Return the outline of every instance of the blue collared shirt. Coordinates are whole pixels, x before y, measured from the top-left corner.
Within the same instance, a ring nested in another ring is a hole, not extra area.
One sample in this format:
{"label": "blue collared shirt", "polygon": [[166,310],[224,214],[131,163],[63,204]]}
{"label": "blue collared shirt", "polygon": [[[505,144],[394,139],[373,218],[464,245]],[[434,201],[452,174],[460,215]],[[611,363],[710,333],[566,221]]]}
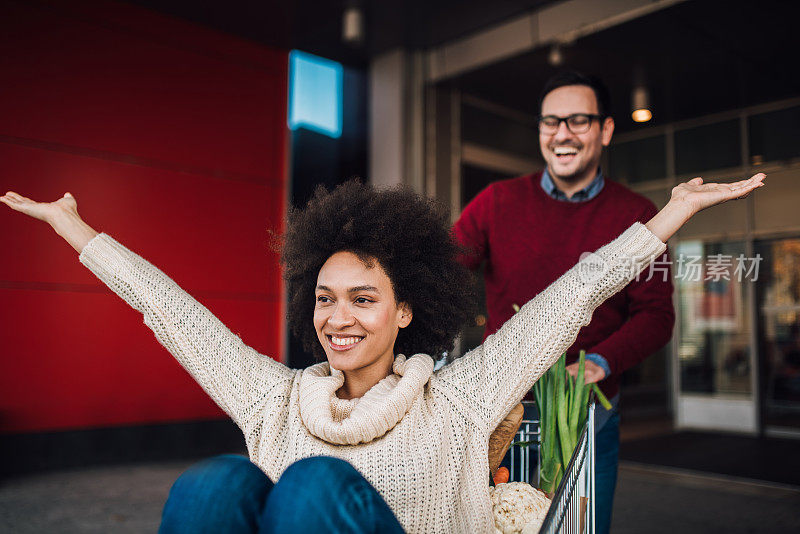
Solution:
{"label": "blue collared shirt", "polygon": [[545,167],[540,183],[543,190],[552,198],[557,200],[575,203],[588,201],[593,199],[602,191],[605,181],[601,170],[599,170],[596,176],[590,184],[585,188],[577,192],[569,199],[565,193],[559,190],[549,174],[548,170]]}

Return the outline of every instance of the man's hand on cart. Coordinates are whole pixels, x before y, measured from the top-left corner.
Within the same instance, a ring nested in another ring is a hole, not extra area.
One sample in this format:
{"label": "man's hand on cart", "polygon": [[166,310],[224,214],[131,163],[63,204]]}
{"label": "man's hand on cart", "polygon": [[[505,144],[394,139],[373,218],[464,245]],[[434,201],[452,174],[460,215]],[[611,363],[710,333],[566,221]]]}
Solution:
{"label": "man's hand on cart", "polygon": [[[596,383],[602,380],[606,377],[606,371],[600,366],[587,359],[585,362],[584,379],[586,384]],[[577,379],[579,363],[577,362],[571,364],[566,367],[567,372],[573,377]]]}

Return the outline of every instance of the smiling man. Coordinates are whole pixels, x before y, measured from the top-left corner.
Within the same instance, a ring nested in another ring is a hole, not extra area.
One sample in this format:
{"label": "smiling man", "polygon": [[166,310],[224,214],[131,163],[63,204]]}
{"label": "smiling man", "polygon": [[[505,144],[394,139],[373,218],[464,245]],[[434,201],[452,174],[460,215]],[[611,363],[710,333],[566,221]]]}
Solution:
{"label": "smiling man", "polygon": [[[493,334],[514,312],[514,305],[525,302],[543,290],[584,253],[597,249],[635,221],[645,222],[658,211],[652,202],[604,176],[600,163],[603,148],[610,143],[614,130],[608,91],[598,79],[566,71],[550,79],[546,84],[540,99],[539,133],[540,149],[547,166],[543,172],[493,183],[476,197],[464,210],[454,229],[457,238],[470,252],[463,260],[468,267],[475,269],[485,262],[484,271],[488,317],[485,335]],[[674,319],[671,277],[667,268],[648,279],[647,272],[596,310],[589,325],[580,330],[576,341],[567,352],[568,362],[574,362],[580,349],[587,350],[586,382],[597,382],[612,402],[612,411],[598,408],[596,446],[596,516],[598,533],[608,532],[616,482],[619,444],[619,375],[665,345],[671,336]],[[573,377],[577,372],[577,364],[573,363],[567,367]]]}

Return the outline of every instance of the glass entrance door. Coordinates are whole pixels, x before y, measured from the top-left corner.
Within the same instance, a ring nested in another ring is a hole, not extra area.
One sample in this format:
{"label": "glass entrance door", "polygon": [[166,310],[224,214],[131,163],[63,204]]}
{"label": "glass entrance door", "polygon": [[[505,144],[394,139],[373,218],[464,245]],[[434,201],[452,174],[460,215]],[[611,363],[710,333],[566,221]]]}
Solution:
{"label": "glass entrance door", "polygon": [[748,286],[748,270],[753,267],[745,253],[745,242],[705,243],[698,241],[682,241],[676,248],[673,261],[677,295],[678,337],[675,374],[677,378],[676,405],[676,423],[678,427],[751,433],[757,433],[757,405],[754,389],[755,356],[753,352],[753,333],[749,301],[751,292]]}

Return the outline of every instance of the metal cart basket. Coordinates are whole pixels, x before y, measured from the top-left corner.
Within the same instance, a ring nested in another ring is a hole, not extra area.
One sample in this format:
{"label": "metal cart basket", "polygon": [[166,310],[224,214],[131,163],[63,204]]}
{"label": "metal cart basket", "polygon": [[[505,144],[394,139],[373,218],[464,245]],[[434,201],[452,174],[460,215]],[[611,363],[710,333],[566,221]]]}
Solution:
{"label": "metal cart basket", "polygon": [[[595,433],[594,422],[595,404],[591,399],[586,422],[564,475],[553,497],[551,505],[540,530],[540,534],[566,533],[571,534],[594,534],[595,530],[595,494],[594,464],[595,460]],[[524,419],[516,436],[515,445],[510,448],[511,480],[539,484],[538,451],[540,436],[538,419]],[[537,465],[536,472],[531,474],[534,460]],[[527,409],[535,403],[523,402]]]}

